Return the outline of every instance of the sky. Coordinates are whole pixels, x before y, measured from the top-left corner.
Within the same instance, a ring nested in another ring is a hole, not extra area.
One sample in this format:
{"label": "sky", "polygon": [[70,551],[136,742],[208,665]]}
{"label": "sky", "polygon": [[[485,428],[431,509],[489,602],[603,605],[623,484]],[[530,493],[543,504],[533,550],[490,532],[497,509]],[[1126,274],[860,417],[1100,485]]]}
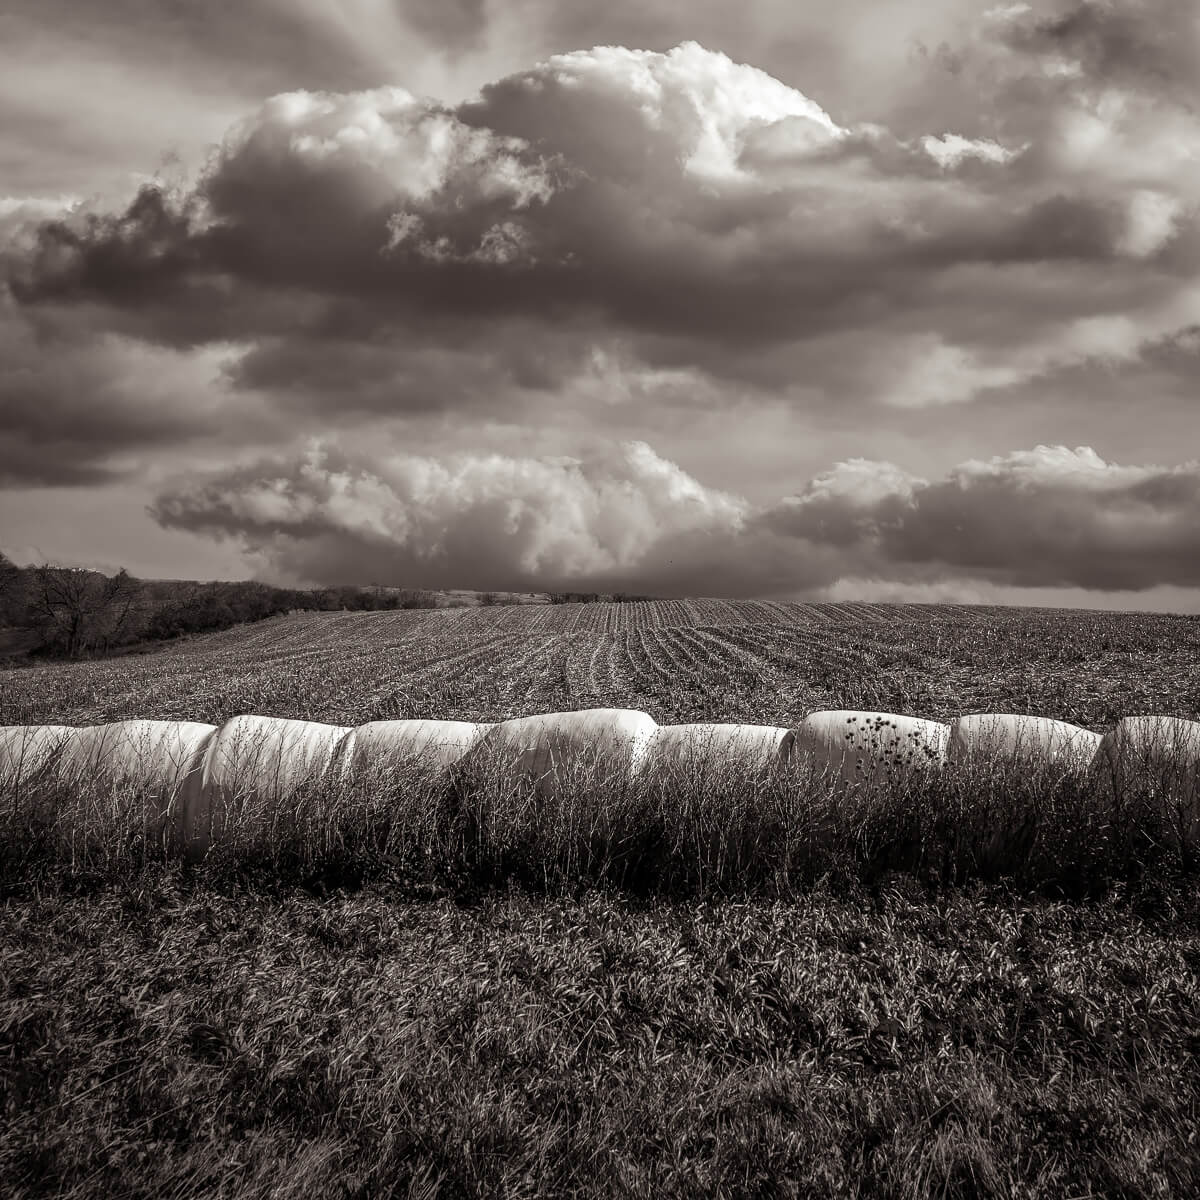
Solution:
{"label": "sky", "polygon": [[553,3],[537,0],[8,0],[0,17],[0,551],[19,563],[53,561],[160,578],[258,578],[289,585],[361,584],[841,600],[983,602],[1200,612],[1200,10],[1192,0],[1097,0],[1012,4],[956,0]]}

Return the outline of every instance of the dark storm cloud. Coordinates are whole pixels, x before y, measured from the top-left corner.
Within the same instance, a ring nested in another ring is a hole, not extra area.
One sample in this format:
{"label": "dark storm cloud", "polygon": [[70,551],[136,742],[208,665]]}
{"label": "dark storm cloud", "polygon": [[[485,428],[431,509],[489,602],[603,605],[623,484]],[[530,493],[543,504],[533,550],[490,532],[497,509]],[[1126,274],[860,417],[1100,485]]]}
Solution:
{"label": "dark storm cloud", "polygon": [[0,305],[0,486],[37,485],[89,485],[128,475],[163,449],[176,447],[212,429],[218,418],[219,398],[210,392],[205,360],[155,348],[109,334],[81,337],[76,329],[61,330],[48,322],[32,322],[6,304]]}
{"label": "dark storm cloud", "polygon": [[275,393],[288,410],[304,409],[316,415],[327,413],[333,396],[343,417],[455,413],[468,416],[492,413],[503,403],[511,416],[519,416],[520,393],[547,393],[571,380],[591,352],[591,340],[565,332],[549,340],[540,326],[526,322],[499,322],[483,337],[477,328],[447,330],[443,322],[415,322],[367,341],[360,325],[357,337],[338,333],[336,327],[314,328],[303,341],[293,335],[263,338],[227,366],[225,376],[236,389]]}
{"label": "dark storm cloud", "polygon": [[1124,85],[1132,84],[1157,93],[1164,92],[1192,107],[1196,101],[1196,83],[1200,76],[1200,12],[1191,0],[1123,0],[1119,3],[1088,0],[1054,15],[1016,24],[1007,35],[1008,44],[1021,51],[1057,54],[1079,62],[1086,76]]}
{"label": "dark storm cloud", "polygon": [[43,222],[36,231],[36,246],[26,262],[9,255],[10,287],[19,302],[62,299],[106,301],[119,308],[148,306],[181,299],[181,289],[195,269],[203,269],[203,256],[192,238],[191,210],[195,202],[187,198],[177,205],[158,185],[143,185],[126,210],[118,214],[83,212],[75,216]]}

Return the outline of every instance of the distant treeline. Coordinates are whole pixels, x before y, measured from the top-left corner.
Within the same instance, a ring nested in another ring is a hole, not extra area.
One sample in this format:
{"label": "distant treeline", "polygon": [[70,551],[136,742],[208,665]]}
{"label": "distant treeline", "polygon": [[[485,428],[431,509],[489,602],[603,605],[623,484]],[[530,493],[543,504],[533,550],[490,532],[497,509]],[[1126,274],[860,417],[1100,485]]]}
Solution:
{"label": "distant treeline", "polygon": [[548,594],[548,602],[553,604],[602,602],[603,603],[645,601],[655,599],[653,596],[629,593],[566,592],[553,592]]}
{"label": "distant treeline", "polygon": [[110,577],[95,571],[51,565],[19,568],[0,553],[0,628],[25,630],[36,637],[33,654],[73,658],[100,656],[144,643],[224,629],[294,611],[370,611],[527,603],[602,602],[643,598],[623,594],[581,593],[524,594],[503,592],[450,593],[424,589],[376,586],[344,586],[315,589],[288,589],[253,581],[207,582],[140,580],[123,570]]}

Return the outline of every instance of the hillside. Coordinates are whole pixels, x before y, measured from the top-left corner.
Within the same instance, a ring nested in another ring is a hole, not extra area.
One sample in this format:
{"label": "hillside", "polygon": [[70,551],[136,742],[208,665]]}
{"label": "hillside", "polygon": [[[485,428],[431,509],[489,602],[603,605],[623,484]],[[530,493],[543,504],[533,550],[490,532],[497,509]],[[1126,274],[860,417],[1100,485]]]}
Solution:
{"label": "hillside", "polygon": [[96,570],[48,565],[18,568],[0,552],[0,662],[8,658],[14,666],[25,655],[54,659],[82,659],[153,650],[158,643],[183,635],[218,631],[294,611],[378,611],[559,603],[567,601],[610,601],[612,597],[595,593],[581,594],[419,589],[380,585],[331,587],[302,590],[274,586],[250,580],[203,582],[193,580],[137,579],[123,570],[110,577]]}
{"label": "hillside", "polygon": [[404,715],[492,720],[532,713],[606,705],[642,708],[662,723],[694,720],[743,721],[790,725],[815,708],[861,707],[946,719],[969,711],[1019,711],[1047,715],[1099,730],[1129,713],[1200,714],[1200,619],[1187,616],[935,605],[799,604],[689,600],[340,613],[298,613],[167,644],[153,655],[0,671],[0,723],[85,723],[136,717],[182,718],[217,722],[244,711],[352,724]]}

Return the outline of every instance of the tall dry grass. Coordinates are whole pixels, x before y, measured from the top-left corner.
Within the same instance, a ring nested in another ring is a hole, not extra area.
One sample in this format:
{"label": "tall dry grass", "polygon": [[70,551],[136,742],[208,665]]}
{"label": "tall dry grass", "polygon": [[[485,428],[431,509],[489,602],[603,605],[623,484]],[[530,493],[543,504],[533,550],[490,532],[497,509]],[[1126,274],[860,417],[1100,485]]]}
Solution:
{"label": "tall dry grass", "polygon": [[501,749],[483,748],[447,772],[403,756],[380,760],[350,779],[339,767],[306,780],[285,796],[260,777],[228,790],[202,830],[186,827],[178,796],[96,777],[64,785],[50,765],[30,778],[0,787],[0,865],[11,879],[53,867],[107,877],[180,855],[202,861],[206,870],[247,871],[280,879],[323,877],[349,881],[385,877],[432,885],[485,886],[511,880],[535,889],[568,893],[589,886],[663,895],[758,894],[785,895],[825,879],[868,882],[903,871],[934,887],[1004,879],[1036,892],[1081,897],[1154,872],[1195,872],[1200,838],[1194,775],[1163,765],[1170,755],[1148,758],[1144,773],[1099,764],[1089,773],[1025,761],[978,758],[868,786],[847,786],[820,774],[803,760],[746,775],[736,763],[715,757],[630,775],[620,762],[603,754],[569,756],[540,779],[513,773]]}

